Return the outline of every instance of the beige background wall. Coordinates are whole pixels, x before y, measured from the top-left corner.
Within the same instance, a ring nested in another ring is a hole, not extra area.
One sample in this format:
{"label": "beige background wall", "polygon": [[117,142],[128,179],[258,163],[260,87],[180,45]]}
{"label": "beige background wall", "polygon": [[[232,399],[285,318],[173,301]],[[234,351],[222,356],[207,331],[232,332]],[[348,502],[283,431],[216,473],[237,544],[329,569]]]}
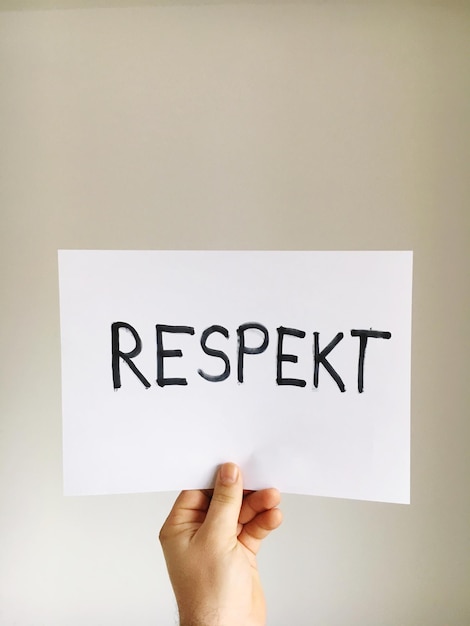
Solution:
{"label": "beige background wall", "polygon": [[333,1],[304,3],[261,3],[10,12],[0,12],[0,335],[1,339],[0,450],[0,625],[5,626],[162,626],[175,624],[174,603],[156,536],[176,494],[68,498],[62,497],[59,321],[56,254],[57,248],[348,249],[411,249],[415,250],[412,407],[412,503],[410,507],[285,495],[283,527],[263,546],[261,568],[270,610],[269,626],[468,626],[470,622],[470,529],[469,304],[470,10],[468,2],[373,2],[359,4]]}

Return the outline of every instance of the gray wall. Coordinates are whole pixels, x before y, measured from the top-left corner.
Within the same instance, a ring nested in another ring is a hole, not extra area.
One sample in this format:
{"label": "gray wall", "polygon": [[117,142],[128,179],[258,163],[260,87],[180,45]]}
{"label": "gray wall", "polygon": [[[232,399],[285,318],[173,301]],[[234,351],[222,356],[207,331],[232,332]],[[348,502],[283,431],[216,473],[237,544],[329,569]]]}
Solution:
{"label": "gray wall", "polygon": [[470,624],[469,386],[469,281],[470,11],[468,3],[382,2],[360,4],[334,2],[235,4],[9,12],[0,13],[0,257],[1,301],[0,490],[0,621],[1,625],[93,626],[174,625],[174,603],[156,536],[176,494],[67,498],[62,495],[59,319],[56,254],[57,248],[204,249],[411,249],[415,250],[412,391],[412,505],[404,506],[285,495],[283,499],[284,525],[265,544],[260,559],[272,626],[462,626]]}

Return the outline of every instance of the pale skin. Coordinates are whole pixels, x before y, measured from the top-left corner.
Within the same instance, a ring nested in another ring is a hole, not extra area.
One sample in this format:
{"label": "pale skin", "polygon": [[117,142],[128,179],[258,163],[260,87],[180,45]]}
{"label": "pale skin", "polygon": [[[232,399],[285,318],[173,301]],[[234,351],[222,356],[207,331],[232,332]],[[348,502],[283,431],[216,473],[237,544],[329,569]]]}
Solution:
{"label": "pale skin", "polygon": [[213,493],[198,490],[181,492],[160,532],[160,540],[179,610],[180,626],[266,626],[266,605],[257,567],[256,557],[264,538],[281,524],[282,515],[279,509],[280,495],[276,488],[244,493],[241,472],[234,463],[226,463],[219,468]]}

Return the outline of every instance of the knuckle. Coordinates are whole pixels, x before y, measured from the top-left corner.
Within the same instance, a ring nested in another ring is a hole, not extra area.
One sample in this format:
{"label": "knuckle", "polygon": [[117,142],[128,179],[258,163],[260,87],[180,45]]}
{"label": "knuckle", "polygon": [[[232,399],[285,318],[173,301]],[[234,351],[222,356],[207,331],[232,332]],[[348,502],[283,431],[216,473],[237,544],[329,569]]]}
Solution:
{"label": "knuckle", "polygon": [[212,497],[212,501],[225,505],[234,503],[236,499],[235,497],[227,493],[221,492],[214,492],[213,496]]}
{"label": "knuckle", "polygon": [[160,544],[164,544],[167,540],[169,535],[168,530],[166,526],[166,524],[164,524],[160,530],[158,535],[158,539],[160,543]]}

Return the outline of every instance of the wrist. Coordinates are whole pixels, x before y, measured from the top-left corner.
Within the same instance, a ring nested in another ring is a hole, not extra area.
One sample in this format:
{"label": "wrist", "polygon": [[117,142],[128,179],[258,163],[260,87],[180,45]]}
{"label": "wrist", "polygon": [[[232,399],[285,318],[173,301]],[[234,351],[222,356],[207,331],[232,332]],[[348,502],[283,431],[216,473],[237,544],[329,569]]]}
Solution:
{"label": "wrist", "polygon": [[232,618],[227,618],[220,616],[220,614],[217,610],[206,613],[204,615],[196,614],[183,617],[180,616],[179,626],[245,626],[245,619],[241,622],[239,621],[240,617]]}
{"label": "wrist", "polygon": [[217,609],[213,610],[203,610],[198,609],[193,611],[184,613],[180,611],[179,622],[180,626],[223,626],[219,618],[219,612]]}

